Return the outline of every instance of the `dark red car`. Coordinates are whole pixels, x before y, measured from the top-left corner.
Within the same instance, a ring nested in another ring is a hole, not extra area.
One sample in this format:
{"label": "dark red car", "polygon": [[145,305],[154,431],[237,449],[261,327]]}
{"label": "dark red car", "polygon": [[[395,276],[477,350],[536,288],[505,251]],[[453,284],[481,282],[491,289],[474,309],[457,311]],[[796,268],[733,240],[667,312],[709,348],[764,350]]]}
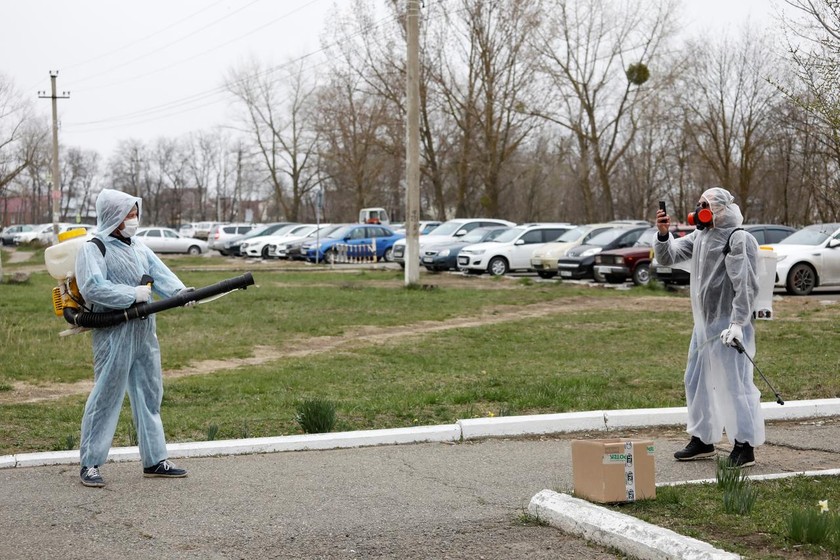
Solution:
{"label": "dark red car", "polygon": [[[645,285],[651,280],[650,268],[652,245],[656,235],[657,229],[653,227],[643,233],[632,247],[603,251],[595,256],[594,275],[596,281],[615,283],[623,283],[630,278],[636,286]],[[681,237],[694,230],[693,226],[676,225],[671,227],[671,233],[676,237]]]}

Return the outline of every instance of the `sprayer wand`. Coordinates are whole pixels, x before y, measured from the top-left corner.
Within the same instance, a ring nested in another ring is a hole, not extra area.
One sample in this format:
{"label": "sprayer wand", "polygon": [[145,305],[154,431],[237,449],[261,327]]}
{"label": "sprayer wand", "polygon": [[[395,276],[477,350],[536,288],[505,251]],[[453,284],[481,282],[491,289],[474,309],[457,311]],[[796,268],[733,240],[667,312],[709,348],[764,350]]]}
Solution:
{"label": "sprayer wand", "polygon": [[740,340],[734,339],[733,343],[736,350],[740,353],[744,354],[752,364],[756,370],[774,394],[776,398],[776,402],[781,405],[784,405],[784,402],[781,396],[774,388],[758,367],[750,356],[746,351]]}

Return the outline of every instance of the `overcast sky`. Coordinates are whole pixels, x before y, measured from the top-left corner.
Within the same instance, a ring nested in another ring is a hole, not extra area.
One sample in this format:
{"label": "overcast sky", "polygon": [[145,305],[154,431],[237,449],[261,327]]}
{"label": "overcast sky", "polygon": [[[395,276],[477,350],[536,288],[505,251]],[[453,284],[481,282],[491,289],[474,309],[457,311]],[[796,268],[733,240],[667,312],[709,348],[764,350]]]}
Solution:
{"label": "overcast sky", "polygon": [[[11,79],[20,92],[33,97],[41,114],[50,115],[50,100],[37,98],[40,91],[50,92],[50,70],[58,70],[57,92],[70,91],[70,99],[59,100],[60,136],[61,144],[98,150],[107,159],[120,139],[131,138],[150,141],[159,136],[176,136],[226,121],[230,97],[222,91],[223,74],[231,67],[253,56],[265,64],[280,64],[303,56],[308,64],[319,64],[320,38],[328,17],[350,5],[349,0],[146,0],[137,3],[115,0],[6,0],[2,5],[3,31],[0,35],[0,71]],[[748,17],[758,26],[771,24],[771,0],[678,0],[683,4],[689,33],[740,25]]]}

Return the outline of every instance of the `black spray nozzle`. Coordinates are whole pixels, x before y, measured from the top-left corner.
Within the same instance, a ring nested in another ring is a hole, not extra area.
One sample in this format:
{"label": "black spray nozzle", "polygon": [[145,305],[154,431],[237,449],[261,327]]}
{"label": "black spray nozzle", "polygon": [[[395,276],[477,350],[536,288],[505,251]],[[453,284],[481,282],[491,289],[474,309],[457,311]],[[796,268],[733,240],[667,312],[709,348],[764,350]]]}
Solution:
{"label": "black spray nozzle", "polygon": [[734,339],[733,341],[734,347],[738,352],[744,354],[752,364],[756,370],[774,394],[776,398],[776,402],[780,405],[784,405],[784,402],[781,396],[774,388],[758,367],[750,356],[746,351],[740,340]]}
{"label": "black spray nozzle", "polygon": [[154,283],[154,278],[147,274],[144,274],[141,278],[139,284],[137,285],[150,285]]}

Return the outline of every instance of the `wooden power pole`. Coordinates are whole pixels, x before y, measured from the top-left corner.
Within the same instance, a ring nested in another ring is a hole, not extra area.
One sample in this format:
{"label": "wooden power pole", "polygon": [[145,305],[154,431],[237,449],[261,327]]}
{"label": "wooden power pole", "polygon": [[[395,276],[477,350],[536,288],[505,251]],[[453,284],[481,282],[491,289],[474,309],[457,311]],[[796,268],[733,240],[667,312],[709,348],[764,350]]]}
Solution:
{"label": "wooden power pole", "polygon": [[407,162],[406,179],[406,232],[405,279],[406,286],[419,283],[419,182],[420,178],[419,155],[420,132],[419,127],[419,34],[420,0],[407,0],[407,15],[406,19],[407,31],[407,89],[406,93],[407,105],[407,127],[406,158]]}
{"label": "wooden power pole", "polygon": [[57,244],[58,240],[60,212],[60,168],[59,163],[57,107],[57,99],[69,99],[69,92],[62,92],[61,96],[57,96],[57,89],[56,82],[58,71],[50,71],[51,83],[51,95],[47,96],[45,91],[38,91],[39,98],[46,98],[52,100],[52,139],[53,143],[52,150],[52,190],[51,194],[53,227],[53,244]]}

